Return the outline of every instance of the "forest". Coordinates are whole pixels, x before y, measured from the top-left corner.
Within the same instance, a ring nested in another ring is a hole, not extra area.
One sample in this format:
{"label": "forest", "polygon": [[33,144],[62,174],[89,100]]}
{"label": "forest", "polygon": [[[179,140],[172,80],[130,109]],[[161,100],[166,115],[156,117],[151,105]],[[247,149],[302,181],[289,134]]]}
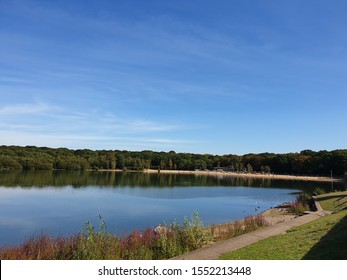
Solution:
{"label": "forest", "polygon": [[0,146],[0,170],[51,170],[55,169],[62,170],[91,170],[110,169],[133,170],[141,171],[145,169],[168,170],[220,170],[247,173],[264,173],[306,175],[319,175],[330,176],[331,172],[336,176],[347,176],[347,149],[328,151],[324,150],[320,151],[305,150],[295,153],[286,153],[282,154],[268,153],[237,155],[230,154],[226,155],[218,155],[168,152],[143,151],[97,150],[81,149],[55,148],[28,146]]}

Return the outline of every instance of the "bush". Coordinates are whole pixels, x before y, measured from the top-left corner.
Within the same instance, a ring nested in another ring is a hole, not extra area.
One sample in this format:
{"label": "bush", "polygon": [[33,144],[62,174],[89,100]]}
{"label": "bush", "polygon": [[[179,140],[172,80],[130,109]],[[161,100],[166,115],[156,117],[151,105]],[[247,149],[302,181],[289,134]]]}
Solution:
{"label": "bush", "polygon": [[191,220],[187,218],[184,219],[183,227],[181,232],[182,234],[182,242],[188,250],[189,251],[197,249],[201,247],[205,244],[211,239],[211,235],[204,229],[204,226],[202,220],[200,219],[197,211],[195,211]]}
{"label": "bush", "polygon": [[301,215],[306,211],[308,210],[308,207],[307,207],[302,203],[298,201],[293,201],[290,205],[289,212],[292,213],[296,215]]}
{"label": "bush", "polygon": [[158,244],[159,250],[162,255],[160,259],[166,258],[170,258],[200,248],[204,245],[210,242],[212,238],[210,231],[206,230],[201,219],[200,219],[197,211],[195,211],[191,219],[185,218],[182,226],[176,222],[172,222],[168,227],[167,225],[161,226],[160,235],[158,239]]}
{"label": "bush", "polygon": [[301,193],[296,197],[296,201],[301,203],[303,205],[308,205],[312,199],[312,196],[306,193]]}
{"label": "bush", "polygon": [[306,211],[308,210],[315,211],[317,210],[316,207],[313,197],[310,194],[306,193],[302,193],[297,196],[296,201],[299,204],[295,204],[295,203],[290,207],[299,208],[297,209],[296,209],[292,212],[302,212],[301,214]]}
{"label": "bush", "polygon": [[326,193],[326,192],[323,188],[319,187],[317,187],[316,189],[315,187],[314,193],[317,195],[321,195]]}
{"label": "bush", "polygon": [[290,205],[289,212],[294,214],[297,215],[302,215],[304,212],[309,210],[314,211],[316,210],[316,207],[313,199],[312,196],[306,193],[302,193],[298,195],[295,201],[293,201]]}
{"label": "bush", "polygon": [[94,226],[89,222],[85,223],[84,232],[81,233],[76,237],[77,241],[77,247],[74,253],[73,259],[87,260],[108,259],[120,259],[120,243],[119,239],[115,236],[111,235],[107,230],[106,225],[99,215],[100,220],[99,231],[95,231]]}

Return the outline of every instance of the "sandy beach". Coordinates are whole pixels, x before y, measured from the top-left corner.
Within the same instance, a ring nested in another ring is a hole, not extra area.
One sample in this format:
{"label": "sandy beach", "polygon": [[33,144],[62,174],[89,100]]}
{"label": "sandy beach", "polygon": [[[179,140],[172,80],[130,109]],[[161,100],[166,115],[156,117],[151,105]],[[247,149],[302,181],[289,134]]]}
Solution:
{"label": "sandy beach", "polygon": [[[341,178],[332,178],[328,177],[310,176],[299,176],[291,175],[269,174],[265,174],[243,173],[232,172],[210,171],[195,171],[173,170],[160,170],[160,174],[184,174],[195,175],[218,176],[223,176],[238,177],[251,178],[266,179],[273,180],[271,179],[286,180],[292,180],[309,181],[336,182],[340,182],[345,181]],[[158,170],[147,169],[142,172],[147,173],[158,173]]]}

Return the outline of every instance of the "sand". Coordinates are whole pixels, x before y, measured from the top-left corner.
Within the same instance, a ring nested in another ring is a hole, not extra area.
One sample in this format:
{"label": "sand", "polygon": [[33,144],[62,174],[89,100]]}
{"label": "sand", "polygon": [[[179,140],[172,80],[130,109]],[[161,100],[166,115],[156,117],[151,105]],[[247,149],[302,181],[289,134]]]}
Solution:
{"label": "sand", "polygon": [[[196,175],[219,176],[224,176],[237,177],[250,178],[283,180],[294,180],[309,181],[336,182],[340,182],[345,181],[341,178],[335,178],[315,176],[300,176],[290,175],[268,174],[246,173],[229,172],[215,171],[195,171],[173,170],[160,170],[160,174],[185,174]],[[147,169],[142,172],[147,173],[158,173],[158,170]]]}

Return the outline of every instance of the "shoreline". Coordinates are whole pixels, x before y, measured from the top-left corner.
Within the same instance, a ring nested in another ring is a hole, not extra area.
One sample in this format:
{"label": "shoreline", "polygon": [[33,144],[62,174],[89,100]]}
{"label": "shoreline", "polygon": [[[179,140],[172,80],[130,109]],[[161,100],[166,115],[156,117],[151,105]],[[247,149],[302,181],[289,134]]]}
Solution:
{"label": "shoreline", "polygon": [[319,176],[306,176],[292,175],[270,174],[259,174],[241,173],[225,171],[224,172],[220,171],[204,171],[198,170],[194,171],[184,170],[162,170],[146,169],[142,171],[131,171],[133,170],[125,171],[117,169],[111,170],[106,170],[102,169],[97,171],[106,172],[140,172],[148,174],[183,174],[190,175],[213,176],[224,176],[231,177],[252,178],[257,179],[280,180],[289,180],[306,181],[329,182],[342,182],[346,181],[342,178],[334,178]]}

